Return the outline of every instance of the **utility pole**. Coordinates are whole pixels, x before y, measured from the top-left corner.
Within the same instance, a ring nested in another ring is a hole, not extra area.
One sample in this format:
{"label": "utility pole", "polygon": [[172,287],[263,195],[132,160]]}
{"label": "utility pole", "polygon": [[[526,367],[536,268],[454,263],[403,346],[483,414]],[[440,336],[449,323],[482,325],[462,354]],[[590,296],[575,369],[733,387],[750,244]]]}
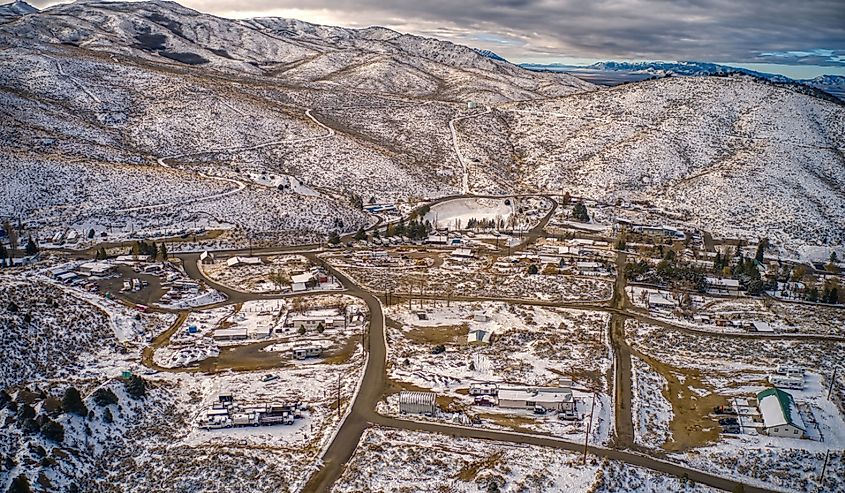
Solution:
{"label": "utility pole", "polygon": [[833,373],[831,379],[829,387],[828,395],[827,396],[828,400],[830,400],[835,379],[837,370],[837,367],[834,367]]}
{"label": "utility pole", "polygon": [[584,450],[582,465],[586,465],[587,452],[588,448],[588,441],[591,429],[592,422],[593,418],[595,401],[595,391],[592,396],[592,400],[590,417],[585,435]]}
{"label": "utility pole", "polygon": [[825,455],[825,459],[823,463],[823,467],[819,478],[819,487],[818,491],[822,491],[823,486],[824,482],[824,477],[829,459],[829,455],[830,451],[828,450],[827,450]]}
{"label": "utility pole", "polygon": [[340,373],[338,373],[337,390],[337,402],[336,404],[338,416],[339,417],[341,416],[340,401]]}

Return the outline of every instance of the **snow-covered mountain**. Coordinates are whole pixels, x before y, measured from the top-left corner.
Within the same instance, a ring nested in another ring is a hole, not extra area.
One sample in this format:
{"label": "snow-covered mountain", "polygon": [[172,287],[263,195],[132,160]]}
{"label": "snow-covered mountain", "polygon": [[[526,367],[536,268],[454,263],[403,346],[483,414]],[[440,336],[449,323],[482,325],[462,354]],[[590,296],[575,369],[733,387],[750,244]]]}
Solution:
{"label": "snow-covered mountain", "polygon": [[[188,221],[231,224],[262,234],[313,239],[334,229],[352,231],[367,221],[353,199],[411,200],[457,194],[462,190],[463,166],[456,153],[455,140],[464,156],[473,193],[498,193],[567,190],[614,202],[617,198],[652,201],[682,217],[708,221],[716,233],[768,236],[784,245],[842,243],[845,200],[845,108],[791,86],[775,85],[752,76],[672,77],[602,89],[564,74],[532,72],[460,45],[379,28],[349,29],[275,18],[234,21],[206,15],[166,1],[121,3],[89,1],[51,7],[0,26],[0,156],[13,179],[0,182],[0,217],[20,216],[45,229],[107,221],[150,231],[177,228]],[[468,99],[491,107],[467,109]]]}
{"label": "snow-covered mountain", "polygon": [[575,66],[556,64],[521,64],[522,67],[538,71],[567,73],[579,76],[587,80],[604,82],[610,85],[626,82],[671,76],[721,76],[735,74],[744,74],[778,84],[799,84],[828,93],[845,101],[845,76],[824,75],[811,79],[793,79],[782,75],[756,71],[739,67],[703,62],[686,61],[670,62],[661,61],[629,62],[605,61],[586,66]]}
{"label": "snow-covered mountain", "polygon": [[22,16],[38,12],[38,9],[22,0],[17,0],[14,2],[0,5],[0,24],[14,20]]}
{"label": "snow-covered mountain", "polygon": [[280,78],[286,82],[318,88],[333,87],[443,99],[475,99],[492,102],[562,95],[593,88],[579,79],[561,74],[546,74],[540,77],[505,61],[491,59],[470,48],[434,39],[403,34],[383,28],[350,29],[316,25],[289,19],[265,18],[236,21],[203,14],[171,2],[155,0],[147,2],[105,2],[91,0],[53,6],[36,15],[20,18],[4,26],[0,33],[7,43],[19,45],[27,41],[73,45],[93,50],[137,56],[153,61],[174,61],[213,69]]}

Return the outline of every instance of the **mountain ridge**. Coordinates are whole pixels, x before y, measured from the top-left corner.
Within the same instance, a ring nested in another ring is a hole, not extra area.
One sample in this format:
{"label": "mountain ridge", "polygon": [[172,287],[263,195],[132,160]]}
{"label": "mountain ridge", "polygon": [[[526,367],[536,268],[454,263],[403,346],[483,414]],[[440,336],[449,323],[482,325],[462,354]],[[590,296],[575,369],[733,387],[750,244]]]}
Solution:
{"label": "mountain ridge", "polygon": [[683,76],[699,77],[704,76],[719,76],[737,74],[743,74],[778,84],[800,84],[823,91],[845,101],[845,76],[831,75],[822,75],[809,79],[795,79],[783,75],[757,71],[728,65],[707,62],[687,61],[652,61],[632,62],[605,61],[583,66],[577,66],[558,64],[519,64],[528,70],[551,71],[577,74],[581,71],[614,72],[643,75],[643,78],[631,80],[641,80],[652,77]]}

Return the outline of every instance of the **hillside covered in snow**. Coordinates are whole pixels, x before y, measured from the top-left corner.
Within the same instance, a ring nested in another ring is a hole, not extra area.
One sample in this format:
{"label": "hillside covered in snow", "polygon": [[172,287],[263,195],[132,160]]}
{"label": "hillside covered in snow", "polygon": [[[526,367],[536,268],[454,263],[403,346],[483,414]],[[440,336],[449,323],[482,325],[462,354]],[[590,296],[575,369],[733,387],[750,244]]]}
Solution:
{"label": "hillside covered in snow", "polygon": [[755,238],[770,236],[775,244],[792,250],[803,244],[841,244],[845,239],[845,108],[832,102],[745,76],[670,78],[602,89],[564,74],[532,72],[467,47],[381,28],[346,29],[277,18],[230,20],[202,14],[172,2],[156,1],[123,3],[80,1],[18,16],[0,26],[0,156],[13,176],[1,185],[0,217],[20,218],[39,228],[94,227],[97,231],[121,224],[126,231],[173,231],[187,224],[235,227],[279,241],[316,240],[334,230],[351,232],[371,221],[360,209],[360,201],[409,202],[463,193],[570,192],[604,201],[633,200],[650,202],[693,225],[706,224],[716,233]]}

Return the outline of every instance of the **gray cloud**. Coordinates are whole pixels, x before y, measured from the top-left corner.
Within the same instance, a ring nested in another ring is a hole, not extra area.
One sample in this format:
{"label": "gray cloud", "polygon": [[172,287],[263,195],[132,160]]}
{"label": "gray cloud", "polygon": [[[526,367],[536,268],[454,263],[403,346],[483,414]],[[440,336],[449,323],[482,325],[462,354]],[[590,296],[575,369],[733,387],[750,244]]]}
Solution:
{"label": "gray cloud", "polygon": [[845,66],[841,53],[845,50],[845,3],[841,0],[528,0],[337,0],[253,0],[246,2],[234,0],[182,0],[183,5],[205,12],[230,17],[285,15],[308,21],[329,22],[354,27],[380,25],[402,31],[448,39],[475,47],[490,49],[515,61],[563,58],[696,60]]}

